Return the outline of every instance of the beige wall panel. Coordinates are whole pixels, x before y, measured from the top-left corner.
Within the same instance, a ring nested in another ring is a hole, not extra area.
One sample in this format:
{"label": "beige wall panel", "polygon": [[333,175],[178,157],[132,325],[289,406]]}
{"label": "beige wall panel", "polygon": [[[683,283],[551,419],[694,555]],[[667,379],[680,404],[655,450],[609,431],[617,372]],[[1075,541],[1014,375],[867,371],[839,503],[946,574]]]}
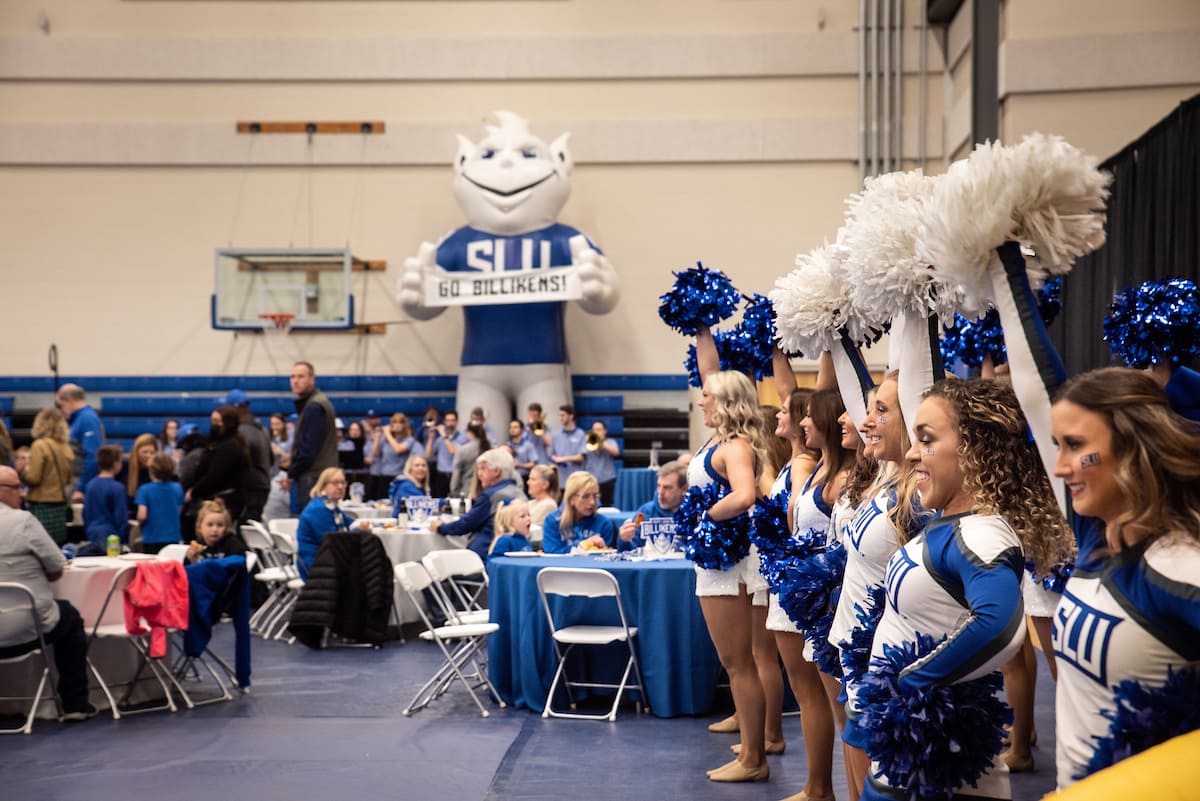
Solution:
{"label": "beige wall panel", "polygon": [[[694,119],[836,117],[857,115],[857,77],[820,77],[734,80],[542,81],[493,83],[361,82],[256,84],[190,83],[110,83],[20,82],[0,83],[0,121],[27,122],[51,121],[144,122],[233,122],[237,120],[383,120],[389,123],[443,123],[461,119],[465,135],[474,136],[482,131],[481,118],[496,108],[512,109],[526,115],[537,128],[554,129],[565,120]],[[915,103],[917,78],[911,77],[908,97]]]}
{"label": "beige wall panel", "polygon": [[[459,313],[452,309],[433,322],[393,325],[386,336],[304,335],[277,341],[210,330],[209,304],[214,246],[341,245],[348,237],[357,256],[388,259],[389,274],[371,278],[362,320],[402,320],[390,298],[400,264],[425,239],[433,239],[463,223],[449,189],[449,168],[374,169],[363,175],[351,170],[117,169],[3,169],[0,176],[7,190],[0,199],[0,235],[7,267],[0,276],[10,331],[20,331],[25,346],[6,355],[6,374],[37,374],[44,370],[44,347],[57,342],[64,372],[111,374],[283,373],[291,359],[304,356],[331,373],[444,373],[456,370],[461,331]],[[590,317],[573,308],[568,313],[574,370],[586,373],[668,373],[678,371],[687,344],[656,319],[657,296],[670,286],[670,271],[701,261],[727,270],[743,290],[765,290],[792,265],[794,255],[832,236],[841,220],[841,199],[855,187],[854,165],[755,165],[580,168],[562,220],[588,232],[607,253],[624,280],[622,304],[610,316]],[[308,231],[310,184],[314,226]],[[365,200],[355,213],[355,196]]]}
{"label": "beige wall panel", "polygon": [[1034,131],[1059,134],[1083,150],[1104,159],[1116,153],[1169,113],[1182,101],[1200,91],[1200,82],[1193,85],[1155,89],[1104,91],[1010,96],[1005,103],[1002,124],[1002,137],[1007,141],[1015,141],[1025,134]]}
{"label": "beige wall panel", "polygon": [[[556,0],[513,2],[308,2],[129,2],[125,0],[6,0],[0,7],[0,33],[33,34],[38,13],[44,9],[52,21],[52,32],[69,35],[176,36],[185,31],[187,36],[372,36],[395,35],[456,37],[466,33],[482,36],[624,34],[697,34],[817,30],[816,4],[767,0]],[[822,0],[828,31],[849,31],[857,24],[857,0]]]}
{"label": "beige wall panel", "polygon": [[1200,77],[1200,28],[1191,30],[1018,40],[1002,43],[999,55],[999,93],[1001,98],[1014,93],[1165,86],[1193,83]]}
{"label": "beige wall panel", "polygon": [[1126,0],[1005,0],[1002,11],[1007,40],[1038,39],[1067,35],[1075,36],[1200,29],[1200,4],[1194,0],[1139,0],[1133,3]]}

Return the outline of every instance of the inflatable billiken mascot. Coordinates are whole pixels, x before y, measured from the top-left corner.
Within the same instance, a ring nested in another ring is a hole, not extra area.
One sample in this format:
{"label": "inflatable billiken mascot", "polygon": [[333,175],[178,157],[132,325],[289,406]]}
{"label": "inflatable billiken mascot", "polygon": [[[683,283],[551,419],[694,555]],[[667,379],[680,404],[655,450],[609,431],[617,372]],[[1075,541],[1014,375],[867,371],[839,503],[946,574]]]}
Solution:
{"label": "inflatable billiken mascot", "polygon": [[[513,112],[498,111],[484,138],[477,145],[459,134],[453,192],[469,224],[446,235],[438,244],[422,243],[415,258],[406,259],[396,301],[409,316],[421,320],[432,319],[446,307],[426,304],[425,279],[438,271],[487,274],[575,267],[579,279],[579,307],[592,315],[612,311],[619,298],[618,276],[606,258],[581,231],[555,221],[569,194],[569,175],[573,165],[565,133],[548,145],[529,131],[527,121]],[[514,402],[519,414],[533,401],[552,412],[571,399],[565,331],[565,301],[554,299],[540,302],[464,305],[465,327],[457,392],[457,409],[483,408],[494,430],[501,430],[512,415]]]}

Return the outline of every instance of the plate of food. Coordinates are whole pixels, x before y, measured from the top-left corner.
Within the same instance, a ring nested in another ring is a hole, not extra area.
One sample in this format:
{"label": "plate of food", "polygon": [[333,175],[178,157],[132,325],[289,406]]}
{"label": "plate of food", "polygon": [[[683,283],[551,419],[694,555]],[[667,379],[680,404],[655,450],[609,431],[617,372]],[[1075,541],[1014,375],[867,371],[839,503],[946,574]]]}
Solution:
{"label": "plate of food", "polygon": [[572,554],[581,555],[605,554],[617,552],[615,548],[591,545],[587,543],[572,547]]}

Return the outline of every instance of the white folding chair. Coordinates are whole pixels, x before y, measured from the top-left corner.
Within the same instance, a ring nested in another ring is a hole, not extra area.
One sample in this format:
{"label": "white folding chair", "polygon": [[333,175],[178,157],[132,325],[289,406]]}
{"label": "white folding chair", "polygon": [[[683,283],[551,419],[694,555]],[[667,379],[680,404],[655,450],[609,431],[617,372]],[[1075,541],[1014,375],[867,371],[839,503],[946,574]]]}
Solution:
{"label": "white folding chair", "polygon": [[159,660],[150,656],[149,649],[145,643],[145,635],[129,634],[124,622],[105,623],[104,618],[115,597],[119,605],[124,592],[136,575],[136,566],[132,564],[115,572],[88,641],[89,652],[93,642],[103,639],[112,639],[124,641],[138,654],[140,661],[138,670],[127,686],[122,702],[127,701],[141,673],[142,667],[147,666],[164,691],[165,703],[160,706],[147,706],[122,711],[111,693],[110,687],[89,657],[87,665],[109,703],[114,719],[120,719],[121,715],[164,710],[177,711],[168,683],[175,684],[175,679],[168,667],[159,664]]}
{"label": "white folding chair", "polygon": [[473,551],[464,549],[430,551],[420,561],[434,581],[431,589],[443,610],[445,616],[451,623],[480,623],[489,621],[489,611],[480,601],[487,586],[487,573],[483,560]]}
{"label": "white folding chair", "polygon": [[486,671],[478,658],[489,635],[499,630],[499,625],[494,623],[455,624],[438,626],[432,624],[421,602],[421,592],[433,584],[433,579],[422,565],[416,562],[405,562],[395,566],[394,572],[396,580],[416,607],[426,628],[420,635],[421,639],[435,643],[443,654],[444,662],[420,689],[403,712],[406,717],[423,708],[442,695],[456,678],[467,689],[484,718],[490,715],[475,691],[486,687],[501,708],[506,706],[487,676]]}
{"label": "white folding chair", "polygon": [[16,617],[25,614],[32,618],[36,635],[37,647],[20,655],[0,659],[0,663],[14,663],[37,657],[41,659],[43,667],[34,696],[0,696],[6,700],[31,700],[31,705],[23,725],[15,728],[0,730],[2,734],[19,733],[29,734],[44,692],[48,684],[59,717],[63,717],[63,709],[57,686],[58,681],[57,672],[49,654],[40,617],[37,610],[35,597],[25,585],[13,582],[0,582],[0,615]]}
{"label": "white folding chair", "polygon": [[282,562],[280,556],[275,548],[270,532],[260,521],[250,520],[240,526],[240,532],[243,540],[251,551],[258,553],[263,568],[276,567],[281,566]]}
{"label": "white folding chair", "polygon": [[265,639],[284,639],[291,611],[305,582],[300,577],[295,562],[297,555],[295,538],[283,533],[272,530],[271,535],[275,548],[288,563],[279,569],[268,568],[258,572],[256,578],[267,575],[268,586],[273,586],[272,594],[252,619],[252,627],[256,625],[259,634]]}
{"label": "white folding chair", "polygon": [[185,544],[174,543],[164,546],[159,552],[157,556],[160,561],[173,561],[184,562],[186,556],[189,550],[189,546]]}
{"label": "white folding chair", "polygon": [[274,534],[280,534],[291,539],[294,544],[299,524],[299,518],[275,518],[268,522],[268,530]]}
{"label": "white folding chair", "polygon": [[[644,686],[634,648],[637,627],[629,627],[621,599],[620,587],[615,577],[606,570],[583,568],[542,568],[537,575],[539,593],[550,628],[558,657],[558,665],[545,702],[543,717],[557,717],[578,719],[615,721],[621,697],[626,690],[636,690],[645,698]],[[622,642],[628,647],[628,657],[620,684],[572,681],[565,676],[565,667],[568,656],[576,646],[602,646]],[[613,597],[621,625],[569,625],[559,628],[551,611],[547,595],[568,596],[582,596],[594,599]],[[599,715],[559,712],[553,709],[553,701],[560,679],[567,694],[571,709],[576,710],[576,703],[570,687],[604,688],[617,690],[610,712]],[[636,675],[637,683],[629,684],[631,670]]]}

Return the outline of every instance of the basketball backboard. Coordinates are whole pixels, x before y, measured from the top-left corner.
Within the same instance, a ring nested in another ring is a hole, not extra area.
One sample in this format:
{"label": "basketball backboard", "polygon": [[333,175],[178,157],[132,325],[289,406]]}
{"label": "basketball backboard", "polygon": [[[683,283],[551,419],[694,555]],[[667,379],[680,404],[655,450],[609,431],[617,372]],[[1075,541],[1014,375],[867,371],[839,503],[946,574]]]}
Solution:
{"label": "basketball backboard", "polygon": [[263,330],[265,315],[292,314],[291,330],[346,329],[354,327],[354,303],[351,291],[351,273],[356,269],[366,269],[367,263],[355,259],[348,249],[216,249],[215,254],[215,286],[211,307],[212,327],[221,330]]}

